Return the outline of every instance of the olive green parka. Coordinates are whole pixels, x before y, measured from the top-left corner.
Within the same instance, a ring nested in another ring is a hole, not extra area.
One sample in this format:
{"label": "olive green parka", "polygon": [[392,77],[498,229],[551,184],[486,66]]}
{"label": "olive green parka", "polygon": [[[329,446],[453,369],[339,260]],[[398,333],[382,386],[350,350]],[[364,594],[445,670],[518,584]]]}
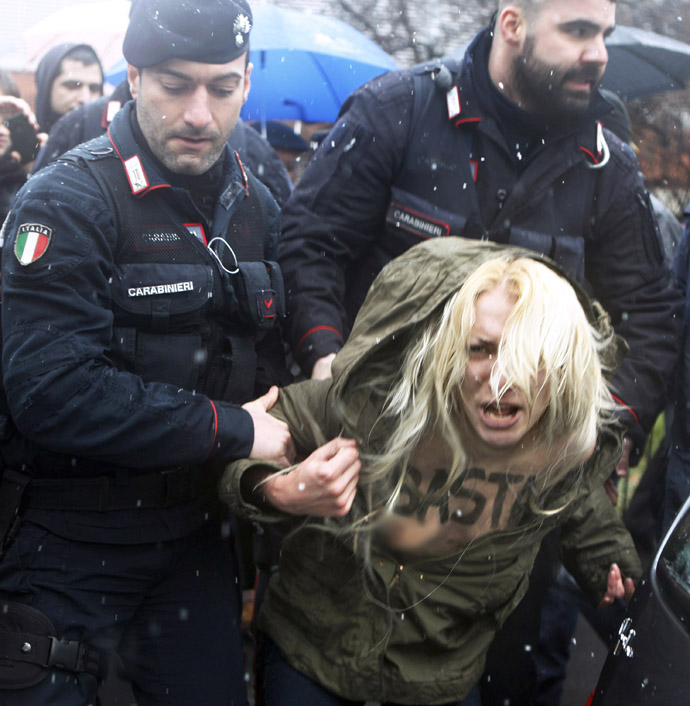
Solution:
{"label": "olive green parka", "polygon": [[[486,652],[498,628],[523,597],[541,539],[557,525],[561,525],[563,561],[595,605],[604,596],[609,565],[616,561],[624,575],[637,580],[641,572],[634,546],[601,486],[613,470],[620,453],[623,428],[613,423],[600,431],[597,449],[582,475],[573,471],[548,486],[540,500],[542,507],[562,509],[548,516],[525,509],[511,529],[490,532],[448,555],[404,560],[384,547],[373,545],[370,571],[353,552],[352,540],[302,524],[283,542],[278,574],[273,576],[259,613],[259,627],[274,640],[291,666],[345,699],[403,704],[443,704],[462,699],[482,675]],[[272,413],[288,423],[299,454],[304,457],[334,436],[356,438],[362,447],[376,446],[376,425],[382,402],[366,384],[368,365],[399,366],[404,341],[416,325],[441,307],[481,262],[507,252],[540,260],[565,276],[557,266],[534,252],[457,238],[440,238],[421,243],[387,265],[372,285],[348,341],[333,363],[333,380],[309,381],[284,389]],[[285,516],[242,495],[241,482],[245,471],[271,465],[245,460],[229,464],[220,485],[221,496],[238,514],[261,521],[285,520]],[[611,333],[608,317],[571,281],[591,322],[605,335]],[[622,340],[613,336],[603,362],[614,368],[624,351]]]}

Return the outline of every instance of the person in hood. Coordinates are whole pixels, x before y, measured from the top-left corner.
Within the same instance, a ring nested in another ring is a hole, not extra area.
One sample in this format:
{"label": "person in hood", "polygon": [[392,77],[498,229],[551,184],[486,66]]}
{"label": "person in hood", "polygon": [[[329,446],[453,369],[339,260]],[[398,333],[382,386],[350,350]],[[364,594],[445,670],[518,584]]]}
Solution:
{"label": "person in hood", "polygon": [[348,98],[329,136],[315,154],[283,212],[283,234],[279,253],[289,299],[287,333],[297,361],[307,377],[329,375],[330,361],[346,340],[355,316],[374,277],[385,263],[422,239],[452,234],[529,247],[556,260],[598,297],[632,348],[616,379],[617,395],[627,406],[628,449],[641,450],[647,433],[666,401],[665,383],[676,359],[681,298],[664,259],[654,216],[634,155],[598,123],[613,108],[597,90],[608,60],[605,41],[615,26],[616,3],[608,0],[499,0],[495,20],[475,37],[461,60],[439,60],[408,70],[386,74],[364,85]]}
{"label": "person in hood", "polygon": [[94,49],[88,44],[65,43],[52,48],[43,56],[36,70],[36,114],[41,131],[48,133],[59,118],[77,107],[95,99],[103,94],[104,75],[102,66]]}
{"label": "person in hood", "polygon": [[[288,298],[287,335],[296,360],[307,377],[329,376],[331,359],[347,340],[353,321],[375,276],[387,262],[423,239],[453,235],[526,247],[555,260],[600,301],[631,349],[612,383],[628,433],[617,468],[622,475],[644,447],[646,435],[667,402],[667,382],[676,363],[683,298],[666,263],[655,217],[634,154],[600,124],[602,116],[614,109],[597,90],[608,60],[605,40],[615,28],[616,3],[610,0],[497,0],[495,20],[476,35],[462,58],[448,58],[377,77],[348,97],[331,132],[314,155],[283,212],[283,234],[278,252]],[[514,613],[492,651],[484,690],[485,706],[522,703],[518,692],[532,694],[535,672],[532,653],[523,648],[538,641],[541,593],[552,579],[552,560],[535,565],[540,574],[519,612]]]}
{"label": "person in hood", "polygon": [[556,526],[563,527],[564,560],[596,606],[631,594],[641,570],[633,544],[601,485],[620,452],[624,432],[604,377],[620,362],[621,344],[604,312],[552,262],[527,250],[456,238],[430,240],[389,263],[374,282],[356,320],[350,338],[333,362],[333,379],[307,381],[282,390],[273,414],[288,423],[301,462],[286,470],[267,463],[240,460],[227,467],[220,494],[236,510],[254,519],[294,521],[295,529],[283,543],[278,572],[272,577],[257,618],[263,637],[259,685],[265,706],[307,703],[311,706],[342,706],[374,701],[389,704],[462,704],[481,675],[488,646],[499,627],[526,592],[529,572],[542,539]]}

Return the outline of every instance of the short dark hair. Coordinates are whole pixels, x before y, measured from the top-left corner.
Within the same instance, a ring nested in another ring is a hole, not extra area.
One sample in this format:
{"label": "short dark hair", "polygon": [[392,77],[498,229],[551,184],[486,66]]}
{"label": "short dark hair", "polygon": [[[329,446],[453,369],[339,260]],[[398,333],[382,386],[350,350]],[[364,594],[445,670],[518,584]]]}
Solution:
{"label": "short dark hair", "polygon": [[87,66],[98,64],[100,67],[100,61],[96,53],[91,47],[84,45],[79,45],[69,50],[64,56],[63,59],[68,59],[79,62]]}
{"label": "short dark hair", "polygon": [[[522,8],[523,12],[529,17],[533,17],[536,12],[542,7],[550,1],[548,0],[499,0],[498,7],[499,12],[508,5],[516,5]],[[609,0],[609,2],[614,3],[617,1],[615,0]]]}

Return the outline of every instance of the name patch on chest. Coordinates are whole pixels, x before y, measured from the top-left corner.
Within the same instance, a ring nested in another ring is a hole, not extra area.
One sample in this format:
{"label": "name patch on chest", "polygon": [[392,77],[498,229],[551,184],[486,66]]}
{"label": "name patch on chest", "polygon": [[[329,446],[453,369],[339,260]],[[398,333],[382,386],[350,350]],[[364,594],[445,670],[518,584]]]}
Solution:
{"label": "name patch on chest", "polygon": [[391,202],[388,211],[386,219],[389,224],[425,239],[439,237],[447,237],[450,233],[450,225],[441,221],[432,218],[422,213],[413,210],[396,202]]}
{"label": "name patch on chest", "polygon": [[180,293],[194,290],[194,283],[190,281],[176,283],[145,286],[128,288],[127,292],[129,297],[142,297],[166,294]]}
{"label": "name patch on chest", "polygon": [[134,245],[137,252],[145,252],[177,249],[183,246],[183,241],[181,235],[173,230],[160,229],[150,228],[134,234]]}

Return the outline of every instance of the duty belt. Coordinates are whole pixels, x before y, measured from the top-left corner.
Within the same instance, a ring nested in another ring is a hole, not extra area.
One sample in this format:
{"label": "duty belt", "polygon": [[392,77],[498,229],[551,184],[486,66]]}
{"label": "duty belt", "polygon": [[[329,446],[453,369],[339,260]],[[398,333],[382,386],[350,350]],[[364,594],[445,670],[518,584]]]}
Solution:
{"label": "duty belt", "polygon": [[212,476],[205,468],[182,468],[136,475],[129,472],[121,475],[84,478],[35,479],[30,482],[26,492],[26,509],[112,511],[143,508],[163,508],[182,504],[209,494],[213,485]]}

